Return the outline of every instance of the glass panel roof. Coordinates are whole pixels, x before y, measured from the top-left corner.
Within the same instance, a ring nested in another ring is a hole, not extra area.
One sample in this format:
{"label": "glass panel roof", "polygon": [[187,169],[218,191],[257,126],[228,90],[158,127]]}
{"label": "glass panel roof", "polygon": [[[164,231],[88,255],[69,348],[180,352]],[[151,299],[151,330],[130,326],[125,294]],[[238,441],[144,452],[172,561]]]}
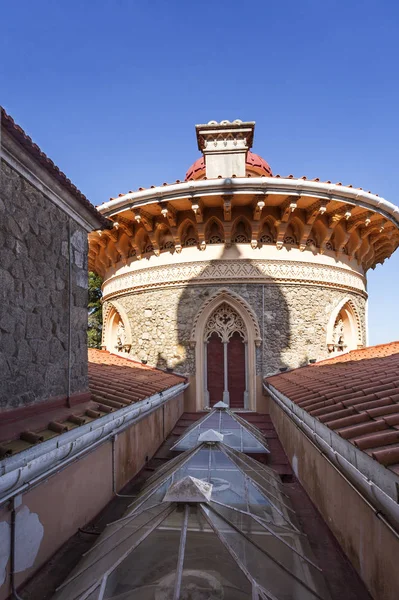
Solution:
{"label": "glass panel roof", "polygon": [[219,507],[210,502],[200,503],[173,503],[163,502],[164,511],[143,527],[143,513],[135,511],[122,521],[123,527],[115,530],[115,524],[111,525],[112,533],[125,531],[115,539],[114,547],[103,539],[110,534],[106,530],[69,579],[55,594],[54,600],[176,600],[200,598],[219,600],[254,600],[263,596],[275,600],[329,600],[323,579],[319,571],[302,553],[302,539],[293,532],[290,541],[296,544],[297,552],[293,553],[289,546],[284,544],[247,514],[243,518],[231,514],[232,508],[219,512]]}
{"label": "glass panel roof", "polygon": [[234,451],[220,443],[202,443],[194,450],[183,453],[169,465],[165,465],[154,474],[147,482],[140,495],[132,505],[132,510],[152,505],[161,500],[169,486],[185,477],[190,476],[212,484],[211,500],[242,510],[251,512],[269,523],[275,530],[296,529],[295,516],[292,509],[289,505],[280,480],[273,470],[242,454]]}
{"label": "glass panel roof", "polygon": [[[215,410],[190,429],[186,438],[196,439],[194,446],[159,468],[147,481],[141,492],[122,518],[108,525],[95,544],[82,558],[80,563],[56,592],[53,600],[262,600],[328,600],[329,596],[320,570],[315,564],[305,536],[301,531],[279,476],[271,469],[233,447],[225,446],[225,439],[240,441],[241,447],[253,453],[257,443],[267,453],[260,434],[252,427],[247,428],[228,410]],[[224,436],[223,443],[218,441],[198,442],[198,436],[210,426],[201,427],[209,419],[213,428],[218,425]]]}
{"label": "glass panel roof", "polygon": [[213,430],[223,435],[223,443],[232,448],[241,452],[248,453],[269,453],[266,440],[259,430],[240,417],[236,414],[227,409],[220,409],[216,408],[192,425],[185,434],[181,436],[177,442],[172,448],[173,451],[184,451],[194,447],[200,442],[200,436],[209,430]]}

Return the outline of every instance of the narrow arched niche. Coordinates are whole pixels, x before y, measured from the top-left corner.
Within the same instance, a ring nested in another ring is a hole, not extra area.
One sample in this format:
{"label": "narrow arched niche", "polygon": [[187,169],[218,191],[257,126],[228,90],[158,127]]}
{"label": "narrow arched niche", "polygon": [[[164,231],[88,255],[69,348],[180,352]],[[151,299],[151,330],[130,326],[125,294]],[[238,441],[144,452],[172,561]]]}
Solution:
{"label": "narrow arched niche", "polygon": [[363,346],[362,334],[359,315],[356,307],[351,299],[343,299],[335,309],[331,315],[328,326],[327,335],[327,349],[330,355],[335,355],[357,349]]}
{"label": "narrow arched niche", "polygon": [[110,303],[104,313],[103,326],[103,331],[102,348],[112,353],[119,352],[129,352],[132,344],[130,328],[128,319],[124,312],[123,308],[115,305],[117,303]]}

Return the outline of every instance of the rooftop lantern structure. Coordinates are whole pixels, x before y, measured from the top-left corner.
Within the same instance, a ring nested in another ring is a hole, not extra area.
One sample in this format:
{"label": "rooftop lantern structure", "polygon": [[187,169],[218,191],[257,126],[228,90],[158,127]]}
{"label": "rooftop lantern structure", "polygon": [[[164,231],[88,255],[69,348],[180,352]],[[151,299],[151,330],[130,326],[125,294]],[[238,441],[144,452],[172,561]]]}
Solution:
{"label": "rooftop lantern structure", "polygon": [[279,477],[266,467],[217,443],[203,443],[199,448],[178,457],[155,474],[146,488],[122,518],[110,524],[71,575],[58,589],[53,600],[261,600],[329,600],[322,572],[313,561],[305,536],[294,526],[287,512],[292,512],[284,495]]}
{"label": "rooftop lantern structure", "polygon": [[223,402],[217,402],[211,412],[192,425],[170,450],[175,451],[183,451],[196,447],[200,441],[212,441],[209,436],[215,438],[219,435],[223,435],[222,439],[217,439],[231,448],[244,453],[253,454],[261,453],[262,454],[269,453],[266,440],[259,430],[243,419],[238,415],[229,410],[228,405]]}

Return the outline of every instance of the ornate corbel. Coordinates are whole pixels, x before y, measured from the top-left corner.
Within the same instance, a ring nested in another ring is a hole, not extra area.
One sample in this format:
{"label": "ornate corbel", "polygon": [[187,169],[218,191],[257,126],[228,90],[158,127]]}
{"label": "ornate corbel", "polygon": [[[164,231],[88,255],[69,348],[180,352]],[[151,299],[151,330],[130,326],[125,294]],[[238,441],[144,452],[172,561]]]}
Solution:
{"label": "ornate corbel", "polygon": [[223,202],[224,220],[227,221],[231,221],[232,201],[232,194],[228,194],[223,196]]}
{"label": "ornate corbel", "polygon": [[195,215],[196,222],[199,223],[203,223],[203,203],[202,201],[199,197],[198,199],[192,200],[192,209]]}
{"label": "ornate corbel", "polygon": [[177,213],[175,208],[169,203],[166,203],[168,204],[162,206],[161,211],[162,216],[167,219],[168,222],[170,227],[176,227],[177,225]]}
{"label": "ornate corbel", "polygon": [[[140,210],[139,213],[135,217],[136,220],[143,225],[147,232],[152,232],[154,229],[154,220],[153,216],[149,214],[142,210]],[[139,220],[138,221],[137,216],[139,216]]]}
{"label": "ornate corbel", "polygon": [[259,221],[261,217],[263,208],[265,207],[266,203],[266,199],[267,195],[263,195],[257,195],[255,199],[255,205],[253,209],[253,220],[255,221]]}

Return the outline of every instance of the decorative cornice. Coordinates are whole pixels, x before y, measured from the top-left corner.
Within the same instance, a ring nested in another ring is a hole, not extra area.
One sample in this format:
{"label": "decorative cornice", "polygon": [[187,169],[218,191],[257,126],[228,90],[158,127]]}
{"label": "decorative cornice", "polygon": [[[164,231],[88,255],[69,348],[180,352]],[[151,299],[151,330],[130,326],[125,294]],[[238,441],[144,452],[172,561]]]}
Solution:
{"label": "decorative cornice", "polygon": [[253,283],[276,284],[287,283],[297,285],[303,285],[307,284],[337,288],[357,292],[366,297],[366,281],[363,276],[347,269],[336,267],[303,262],[278,260],[252,260],[241,259],[237,260],[220,260],[204,261],[153,267],[129,273],[118,275],[110,279],[103,284],[103,296],[105,301],[123,294],[132,293],[154,288],[161,288],[185,285],[200,285],[212,283]]}

